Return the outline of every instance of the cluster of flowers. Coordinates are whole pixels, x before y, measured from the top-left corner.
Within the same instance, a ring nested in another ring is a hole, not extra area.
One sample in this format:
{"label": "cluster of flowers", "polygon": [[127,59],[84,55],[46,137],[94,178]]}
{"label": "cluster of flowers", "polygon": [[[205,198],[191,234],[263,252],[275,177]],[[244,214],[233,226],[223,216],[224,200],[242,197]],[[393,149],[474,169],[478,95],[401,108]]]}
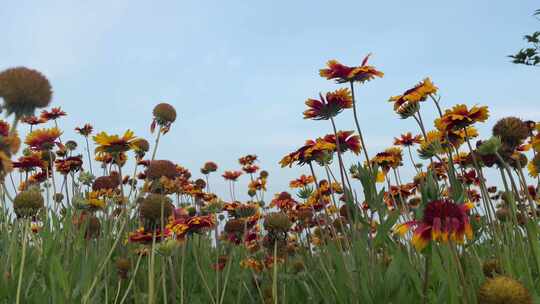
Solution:
{"label": "cluster of flowers", "polygon": [[[126,243],[143,246],[137,251],[147,253],[157,244],[162,247],[179,246],[195,234],[213,239],[220,259],[213,267],[218,271],[225,269],[231,248],[242,247],[248,252],[240,264],[258,275],[287,260],[293,260],[296,271],[302,271],[302,260],[297,256],[300,250],[316,253],[331,244],[343,251],[350,251],[352,238],[359,233],[371,239],[382,233],[378,226],[390,223],[395,234],[409,240],[419,252],[440,243],[458,246],[482,237],[480,226],[511,222],[523,227],[540,216],[540,184],[532,185],[523,172],[527,168],[531,178],[540,178],[540,123],[509,117],[499,120],[492,129],[493,136],[487,140],[479,140],[475,124],[485,122],[489,116],[488,107],[459,104],[443,111],[435,84],[428,77],[402,94],[388,98],[395,112],[403,119],[414,118],[421,134],[407,132],[394,139],[392,146],[370,157],[359,123],[354,87],[385,75],[368,64],[369,54],[359,66],[350,67],[331,59],[320,72],[321,77],[350,86],[307,99],[304,119],[331,122],[332,133],[305,142],[303,146],[284,156],[279,163],[283,167],[308,165],[310,172],[290,181],[291,192],[285,191],[275,194],[267,207],[263,202],[269,173],[259,167],[257,155],[249,154],[239,159],[240,170],[225,171],[221,176],[229,185],[231,199],[227,202],[212,192],[209,180],[219,165],[207,161],[200,170],[203,178],[194,178],[189,170],[171,161],[155,159],[160,137],[169,132],[177,117],[175,108],[165,102],[154,107],[150,130],[157,133],[152,153],[149,142],[128,130],[122,136],[100,132],[93,136],[93,125],[86,124],[74,130],[84,138],[88,155],[76,154],[78,144],[72,140],[63,141],[58,121],[67,114],[59,108],[42,111],[39,117],[34,115],[36,109],[48,107],[52,97],[51,87],[47,79],[37,71],[25,68],[8,69],[0,74],[0,97],[4,99],[3,110],[14,117],[13,125],[0,120],[0,176],[3,194],[10,195],[4,180],[16,170],[20,173],[21,183],[14,187],[13,209],[17,217],[38,222],[48,208],[61,212],[70,207],[75,208],[72,223],[85,231],[84,236],[89,240],[100,237],[101,221],[112,218],[136,221],[138,228],[128,234]],[[432,100],[439,115],[430,131],[421,116],[422,103]],[[347,109],[353,109],[356,130],[344,131],[337,128],[336,117]],[[488,184],[484,170],[497,166],[504,184],[504,190]],[[249,176],[246,202],[238,201],[236,194],[236,182],[244,174]],[[14,161],[21,144],[17,131],[18,122],[30,126],[21,155]],[[410,182],[403,182],[400,171],[409,160],[416,173]],[[349,152],[356,157],[363,151],[364,161],[347,167],[342,155]],[[132,151],[135,164],[133,174],[127,175],[123,172]],[[365,193],[362,200],[353,189],[353,180],[359,180]],[[101,176],[94,177],[93,162],[100,163]],[[96,146],[92,157],[89,142],[91,137]],[[41,128],[36,126],[52,122],[54,126]],[[324,179],[317,176],[316,171],[323,172]],[[415,146],[418,157],[412,156]],[[410,158],[405,161],[404,150]],[[44,199],[41,188],[47,192]]]}

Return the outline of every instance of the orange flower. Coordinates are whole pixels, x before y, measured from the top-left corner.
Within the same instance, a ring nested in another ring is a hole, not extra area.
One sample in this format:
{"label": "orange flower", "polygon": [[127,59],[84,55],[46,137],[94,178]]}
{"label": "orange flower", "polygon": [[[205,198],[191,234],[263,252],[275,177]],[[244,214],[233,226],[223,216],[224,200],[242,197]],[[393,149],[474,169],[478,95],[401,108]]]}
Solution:
{"label": "orange flower", "polygon": [[49,120],[55,120],[62,116],[68,115],[65,113],[67,112],[62,111],[60,107],[55,107],[57,108],[52,108],[50,112],[43,110],[40,115],[42,119]]}
{"label": "orange flower", "polygon": [[389,100],[390,102],[394,102],[394,110],[399,110],[403,104],[408,103],[419,103],[417,102],[425,101],[428,96],[437,92],[438,88],[431,82],[430,78],[426,78],[414,87],[406,91],[401,95],[391,97]]}
{"label": "orange flower", "polygon": [[58,139],[62,133],[58,128],[53,128],[49,129],[38,129],[28,134],[26,138],[25,142],[31,149],[36,150],[47,150],[51,149]]}
{"label": "orange flower", "polygon": [[454,106],[451,110],[447,109],[442,117],[435,120],[435,127],[442,132],[448,132],[452,130],[462,129],[473,124],[477,122],[482,122],[486,121],[489,116],[488,112],[488,108],[485,106],[478,107],[474,106],[469,110],[465,104],[461,104]]}
{"label": "orange flower", "polygon": [[348,89],[344,88],[345,89],[339,89],[333,92],[326,93],[326,99],[320,93],[320,100],[314,99],[309,99],[304,103],[308,106],[308,110],[304,111],[304,119],[327,120],[334,117],[345,109],[352,108],[353,104],[351,93]]}
{"label": "orange flower", "polygon": [[412,146],[415,144],[420,144],[423,138],[419,135],[413,136],[411,132],[406,132],[408,133],[403,134],[398,138],[394,138],[394,145],[408,147],[408,146]]}
{"label": "orange flower", "polygon": [[314,179],[312,175],[307,176],[303,174],[303,175],[296,179],[291,181],[289,185],[292,188],[301,188],[305,187],[310,184],[314,182]]}
{"label": "orange flower", "polygon": [[242,174],[242,172],[240,171],[225,171],[223,175],[222,176],[225,180],[234,181],[236,181]]}
{"label": "orange flower", "polygon": [[377,70],[374,67],[366,65],[370,55],[369,53],[363,60],[361,65],[357,67],[352,67],[346,66],[340,63],[336,60],[331,60],[327,62],[327,68],[323,69],[319,71],[320,76],[330,80],[330,79],[334,79],[337,83],[353,82],[357,81],[362,83],[371,80],[376,77],[383,77],[385,74]]}

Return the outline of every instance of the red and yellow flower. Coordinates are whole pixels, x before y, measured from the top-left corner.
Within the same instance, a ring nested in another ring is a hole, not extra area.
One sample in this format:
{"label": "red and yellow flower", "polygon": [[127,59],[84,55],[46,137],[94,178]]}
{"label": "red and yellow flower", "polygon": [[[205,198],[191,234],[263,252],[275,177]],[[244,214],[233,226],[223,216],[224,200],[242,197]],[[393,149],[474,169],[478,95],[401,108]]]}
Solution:
{"label": "red and yellow flower", "polygon": [[236,181],[243,173],[240,171],[225,171],[223,175],[222,176],[225,180],[234,181]]}
{"label": "red and yellow flower", "polygon": [[82,127],[77,127],[76,126],[75,131],[81,135],[86,137],[90,135],[93,131],[93,126],[89,124],[86,124]]}
{"label": "red and yellow flower", "polygon": [[54,145],[62,133],[59,129],[55,127],[56,128],[44,129],[39,129],[35,130],[28,134],[25,140],[25,144],[26,144],[33,150],[50,150]]}
{"label": "red and yellow flower", "polygon": [[98,146],[94,149],[96,153],[104,152],[112,154],[117,154],[123,152],[129,151],[132,147],[133,142],[136,138],[132,130],[127,130],[121,137],[118,135],[109,135],[105,132],[101,132],[92,138]]}
{"label": "red and yellow flower", "polygon": [[376,77],[382,78],[384,75],[384,73],[377,70],[372,66],[366,65],[370,55],[369,53],[363,60],[361,65],[356,67],[350,67],[342,64],[336,60],[329,60],[327,63],[327,68],[322,69],[321,68],[319,72],[320,76],[330,80],[332,79],[339,83],[352,82],[361,82],[361,83],[372,80]]}
{"label": "red and yellow flower", "polygon": [[412,88],[406,91],[401,95],[390,97],[389,101],[394,103],[394,110],[399,110],[404,104],[409,103],[417,103],[426,100],[429,95],[436,93],[438,89],[432,82],[430,78],[425,78],[424,80]]}
{"label": "red and yellow flower", "polygon": [[42,124],[47,122],[48,121],[46,118],[40,117],[39,118],[33,115],[29,116],[26,116],[21,119],[21,122],[32,126]]}
{"label": "red and yellow flower", "polygon": [[461,129],[471,125],[477,122],[483,122],[487,120],[489,116],[489,112],[487,106],[474,106],[469,109],[466,105],[460,104],[455,106],[451,109],[447,109],[442,117],[435,120],[435,125],[438,130],[442,132],[448,132],[454,130]]}
{"label": "red and yellow flower", "polygon": [[295,188],[301,188],[305,187],[314,182],[314,180],[313,176],[309,175],[309,176],[302,174],[300,177],[294,180],[290,181],[289,186],[294,189]]}
{"label": "red and yellow flower", "polygon": [[[355,131],[338,131],[337,136],[341,154],[349,150],[356,154],[360,153],[361,149],[360,139],[358,135],[353,135]],[[329,143],[336,144],[336,149],[337,147],[336,136],[333,134],[327,134],[323,139]]]}
{"label": "red and yellow flower", "polygon": [[473,233],[469,218],[468,211],[474,207],[472,203],[457,204],[449,200],[437,200],[428,203],[424,210],[422,221],[411,221],[401,224],[396,227],[395,232],[401,235],[405,234],[414,227],[412,240],[411,241],[417,250],[422,250],[432,241],[445,243],[449,241],[458,244],[463,244],[466,239],[473,239]]}
{"label": "red and yellow flower", "polygon": [[303,165],[310,162],[315,160],[327,153],[332,153],[336,148],[335,142],[331,143],[322,139],[323,138],[319,138],[315,140],[307,140],[304,146],[301,147],[297,150],[287,155],[280,160],[281,167],[289,166],[290,168],[295,162],[299,165]]}
{"label": "red and yellow flower", "polygon": [[308,99],[305,103],[309,108],[303,112],[304,116],[304,119],[323,120],[327,120],[334,117],[340,113],[345,109],[352,108],[353,104],[351,93],[349,89],[343,88],[335,91],[326,93],[326,98],[320,93],[320,99]]}
{"label": "red and yellow flower", "polygon": [[403,134],[398,138],[394,138],[394,145],[399,146],[407,147],[412,146],[416,144],[420,144],[422,140],[422,136],[420,135],[413,136],[411,132],[408,132]]}
{"label": "red and yellow flower", "polygon": [[68,115],[65,113],[67,112],[62,111],[60,107],[54,107],[56,108],[52,108],[50,112],[45,110],[42,111],[40,116],[42,119],[49,120],[55,120],[59,118],[60,117]]}

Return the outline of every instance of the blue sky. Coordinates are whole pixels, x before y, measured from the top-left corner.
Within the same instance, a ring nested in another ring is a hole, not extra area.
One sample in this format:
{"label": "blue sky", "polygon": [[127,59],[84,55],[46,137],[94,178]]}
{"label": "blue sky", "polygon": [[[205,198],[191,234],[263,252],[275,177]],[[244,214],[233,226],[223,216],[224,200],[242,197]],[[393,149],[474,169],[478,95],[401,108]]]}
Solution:
{"label": "blue sky", "polygon": [[[521,36],[538,29],[540,22],[530,16],[540,5],[535,1],[300,1],[10,1],[1,7],[2,37],[0,45],[0,69],[21,65],[38,69],[48,76],[54,88],[54,106],[60,106],[70,115],[60,122],[65,131],[64,138],[77,138],[72,129],[88,121],[98,130],[119,133],[130,127],[139,136],[150,138],[151,109],[159,102],[169,102],[177,108],[179,118],[162,142],[157,157],[173,160],[191,169],[196,176],[202,163],[211,159],[219,164],[221,170],[238,169],[237,158],[249,153],[257,154],[261,160],[260,165],[270,172],[269,193],[283,190],[291,179],[302,173],[307,173],[306,169],[280,169],[277,163],[282,156],[301,145],[305,139],[321,136],[331,132],[329,123],[302,120],[305,99],[340,86],[318,77],[318,71],[328,59],[334,58],[350,65],[359,64],[366,53],[373,52],[370,62],[386,75],[357,89],[360,118],[371,154],[390,146],[394,135],[407,131],[419,132],[413,122],[398,120],[387,101],[389,96],[398,94],[429,75],[440,89],[444,106],[460,103],[489,105],[493,117],[481,131],[486,136],[495,118],[511,114],[539,121],[538,88],[540,77],[538,69],[510,64],[505,56],[524,46]],[[338,129],[353,130],[352,112],[344,112],[338,119]],[[227,188],[220,178],[214,175],[212,187],[224,195]],[[434,117],[426,113],[427,121]]]}

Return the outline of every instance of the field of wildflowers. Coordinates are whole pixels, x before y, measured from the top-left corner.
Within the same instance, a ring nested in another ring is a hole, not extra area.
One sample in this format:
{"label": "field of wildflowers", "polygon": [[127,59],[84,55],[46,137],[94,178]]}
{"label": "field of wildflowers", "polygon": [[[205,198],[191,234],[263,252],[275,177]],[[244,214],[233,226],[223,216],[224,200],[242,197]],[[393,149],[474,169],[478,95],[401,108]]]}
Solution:
{"label": "field of wildflowers", "polygon": [[[276,194],[265,192],[271,177],[253,153],[239,158],[239,167],[223,171],[214,161],[203,162],[199,172],[191,172],[173,160],[159,159],[159,144],[178,120],[175,108],[167,103],[157,103],[149,120],[154,139],[143,139],[128,130],[118,135],[95,131],[92,125],[83,123],[75,130],[80,136],[77,141],[64,138],[60,121],[68,114],[51,104],[52,88],[44,74],[21,66],[0,72],[0,95],[6,120],[0,123],[0,303],[443,303],[540,303],[540,123],[509,116],[492,123],[492,137],[480,139],[475,124],[488,123],[488,106],[458,104],[445,108],[438,93],[439,89],[429,77],[387,100],[400,119],[414,119],[419,128],[396,136],[393,146],[383,151],[372,151],[363,136],[355,92],[372,81],[382,81],[384,74],[369,63],[369,55],[357,66],[348,66],[330,59],[319,75],[338,84],[339,89],[306,99],[305,119],[325,122],[332,133],[308,140],[296,150],[285,154],[280,163],[281,167],[302,166],[306,173],[291,181],[290,188]],[[211,174],[229,186],[229,194],[221,198],[212,192]],[[353,111],[354,122],[339,127],[334,119],[344,111]],[[435,111],[439,117],[433,122],[423,120],[424,111]],[[401,179],[404,169],[416,172],[412,180]],[[248,189],[238,189],[237,180],[249,179]],[[347,163],[343,154],[353,154],[354,163]],[[501,178],[489,181],[488,172]]]}

